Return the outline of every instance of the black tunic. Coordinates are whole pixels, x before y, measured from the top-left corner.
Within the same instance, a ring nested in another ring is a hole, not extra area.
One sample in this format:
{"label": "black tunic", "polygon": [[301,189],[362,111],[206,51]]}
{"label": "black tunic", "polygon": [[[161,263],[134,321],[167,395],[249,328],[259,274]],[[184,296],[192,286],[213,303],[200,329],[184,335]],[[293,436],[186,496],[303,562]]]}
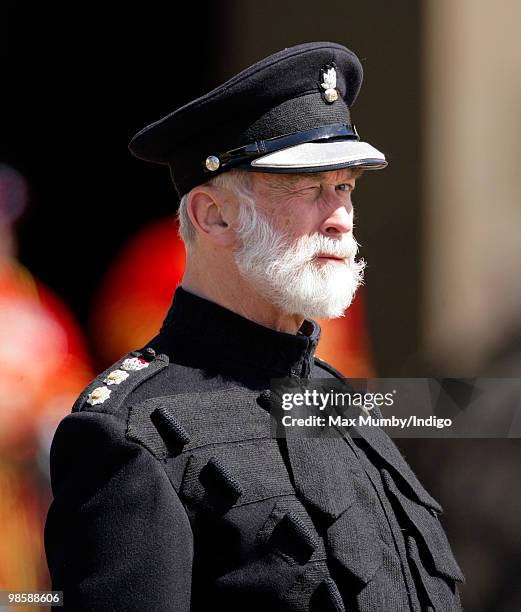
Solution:
{"label": "black tunic", "polygon": [[84,611],[158,610],[181,612],[210,610],[243,611],[370,611],[395,612],[428,610],[443,611],[461,610],[456,582],[464,580],[438,519],[441,507],[422,487],[392,441],[377,427],[358,432],[360,437],[278,440],[270,434],[270,418],[264,402],[272,377],[332,378],[339,373],[314,356],[321,329],[312,321],[305,321],[297,335],[272,331],[178,287],[172,307],[158,336],[140,351],[126,356],[92,382],[57,429],[51,449],[51,473],[54,498],[46,522],[45,543],[53,590],[64,590],[65,609]]}

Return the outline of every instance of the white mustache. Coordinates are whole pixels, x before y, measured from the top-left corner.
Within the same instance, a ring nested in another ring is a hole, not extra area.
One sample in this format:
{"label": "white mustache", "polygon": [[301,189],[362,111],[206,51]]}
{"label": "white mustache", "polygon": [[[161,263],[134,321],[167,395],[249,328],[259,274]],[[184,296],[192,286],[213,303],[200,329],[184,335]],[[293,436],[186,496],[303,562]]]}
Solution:
{"label": "white mustache", "polygon": [[354,260],[358,252],[358,245],[356,241],[352,236],[348,238],[338,239],[329,238],[320,234],[315,234],[311,236],[301,239],[295,247],[295,251],[297,251],[300,259],[309,261],[320,255],[325,256],[329,256],[343,259]]}

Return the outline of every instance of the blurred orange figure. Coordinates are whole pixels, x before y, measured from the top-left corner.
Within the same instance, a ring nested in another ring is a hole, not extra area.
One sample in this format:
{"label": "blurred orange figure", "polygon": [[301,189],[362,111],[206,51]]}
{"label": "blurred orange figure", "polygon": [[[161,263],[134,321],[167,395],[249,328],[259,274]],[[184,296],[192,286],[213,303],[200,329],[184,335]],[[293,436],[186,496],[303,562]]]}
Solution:
{"label": "blurred orange figure", "polygon": [[0,164],[0,492],[0,590],[42,590],[47,588],[48,582],[42,538],[44,520],[49,502],[47,476],[48,454],[51,437],[58,423],[70,410],[75,398],[92,376],[92,370],[81,332],[65,305],[49,290],[36,280],[15,258],[15,237],[12,226],[25,207],[28,191],[23,177],[12,168]]}

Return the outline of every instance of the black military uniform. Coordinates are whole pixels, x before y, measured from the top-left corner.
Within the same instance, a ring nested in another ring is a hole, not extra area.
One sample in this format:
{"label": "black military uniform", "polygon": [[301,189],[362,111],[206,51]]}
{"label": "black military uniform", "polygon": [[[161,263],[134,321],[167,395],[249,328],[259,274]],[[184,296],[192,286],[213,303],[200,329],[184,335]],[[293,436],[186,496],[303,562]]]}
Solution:
{"label": "black military uniform", "polygon": [[[271,435],[268,391],[272,378],[337,378],[338,372],[314,356],[320,333],[319,325],[307,319],[296,335],[274,331],[179,288],[160,334],[146,347],[121,359],[92,382],[57,429],[51,452],[51,471],[54,499],[46,522],[45,543],[53,589],[64,590],[65,608],[78,611],[155,610],[179,612],[264,610],[334,612],[359,610],[364,612],[449,611],[461,609],[456,584],[463,579],[438,519],[441,507],[423,488],[390,439],[377,427],[359,431],[359,437],[277,439]],[[259,148],[277,153],[277,134],[268,145],[256,142],[258,151],[245,161],[243,151],[235,158],[214,138],[215,148],[202,150],[196,175],[185,165],[177,185],[181,194],[205,173],[223,170],[206,161],[213,149],[219,164],[245,164],[264,157]],[[301,46],[311,74],[312,60],[319,53],[318,65],[338,66],[348,50],[329,43]],[[318,142],[348,142],[348,154],[359,136],[325,137],[322,131]],[[317,110],[313,125],[300,126],[309,140],[325,119]],[[288,49],[268,66],[268,72],[295,55]],[[375,149],[363,162],[382,166],[384,162]],[[290,147],[297,149],[303,142],[292,133]],[[260,78],[258,66],[244,78]],[[239,137],[237,147],[247,146]]]}

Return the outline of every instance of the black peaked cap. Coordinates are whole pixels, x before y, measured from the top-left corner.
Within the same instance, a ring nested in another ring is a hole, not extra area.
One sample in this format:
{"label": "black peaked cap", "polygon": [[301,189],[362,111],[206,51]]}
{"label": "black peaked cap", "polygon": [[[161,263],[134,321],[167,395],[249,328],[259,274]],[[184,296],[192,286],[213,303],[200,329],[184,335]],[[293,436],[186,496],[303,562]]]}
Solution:
{"label": "black peaked cap", "polygon": [[[266,172],[275,171],[316,171],[330,168],[318,162],[311,167],[300,167],[288,170],[287,165],[271,168],[269,163],[256,168],[250,163],[268,152],[288,148],[302,143],[360,139],[351,123],[349,110],[358,95],[363,77],[362,65],[356,55],[344,46],[329,42],[318,42],[298,45],[278,52],[256,63],[213,90],[147,126],[135,135],[129,145],[130,151],[137,157],[151,162],[168,164],[178,194],[182,195],[197,185],[205,182],[214,176],[233,167]],[[336,80],[332,98],[326,95],[324,73],[332,69]],[[382,157],[366,164],[377,168],[386,165],[382,154],[368,146]],[[359,164],[336,164],[335,168],[362,164],[359,160]],[[188,86],[188,81],[180,80],[180,86]]]}

